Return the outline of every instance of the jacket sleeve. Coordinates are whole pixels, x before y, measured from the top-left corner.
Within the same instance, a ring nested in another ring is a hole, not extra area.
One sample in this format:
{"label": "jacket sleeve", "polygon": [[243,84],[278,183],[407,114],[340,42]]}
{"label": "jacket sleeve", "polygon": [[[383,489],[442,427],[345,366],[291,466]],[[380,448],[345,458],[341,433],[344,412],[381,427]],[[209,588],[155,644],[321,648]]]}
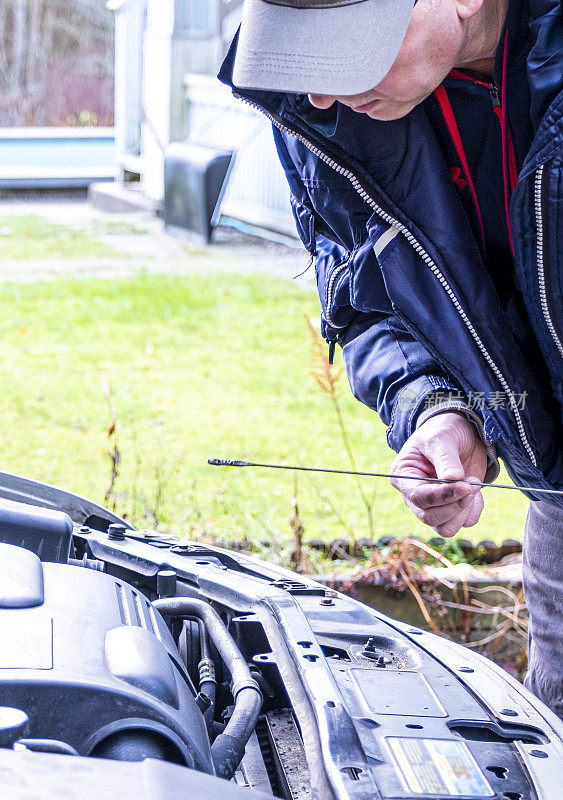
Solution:
{"label": "jacket sleeve", "polygon": [[532,100],[531,113],[535,131],[539,126],[541,121],[551,103],[561,90],[561,54],[563,50],[563,12],[561,0],[529,0],[529,26],[533,43],[527,59],[528,77]]}
{"label": "jacket sleeve", "polygon": [[376,411],[387,426],[387,440],[391,448],[398,451],[415,429],[419,415],[430,407],[440,395],[459,396],[459,403],[465,403],[458,386],[446,374],[393,314],[386,316],[361,314],[356,319],[340,337],[346,371],[353,394],[360,401]]}
{"label": "jacket sleeve", "polygon": [[[321,306],[322,333],[329,342],[337,342],[342,346],[346,371],[353,394],[361,402],[376,411],[387,427],[387,441],[397,452],[415,429],[418,416],[441,393],[460,395],[458,386],[393,313],[371,245],[365,236],[358,236],[357,243],[336,241],[329,237],[330,227],[314,206],[297,168],[290,157],[282,135],[274,129],[277,149],[290,186],[292,208],[298,232],[305,246],[315,258],[317,283]],[[364,273],[369,286],[369,303],[359,275]]]}

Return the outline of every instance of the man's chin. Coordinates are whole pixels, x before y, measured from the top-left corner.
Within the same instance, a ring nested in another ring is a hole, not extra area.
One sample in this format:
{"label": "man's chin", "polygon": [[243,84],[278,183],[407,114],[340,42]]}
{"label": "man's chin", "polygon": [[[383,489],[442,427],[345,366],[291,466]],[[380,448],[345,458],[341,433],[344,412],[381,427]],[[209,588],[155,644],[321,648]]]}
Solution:
{"label": "man's chin", "polygon": [[416,103],[404,104],[389,104],[381,102],[374,107],[363,113],[365,113],[371,118],[378,121],[391,121],[400,119],[407,115],[416,105]]}

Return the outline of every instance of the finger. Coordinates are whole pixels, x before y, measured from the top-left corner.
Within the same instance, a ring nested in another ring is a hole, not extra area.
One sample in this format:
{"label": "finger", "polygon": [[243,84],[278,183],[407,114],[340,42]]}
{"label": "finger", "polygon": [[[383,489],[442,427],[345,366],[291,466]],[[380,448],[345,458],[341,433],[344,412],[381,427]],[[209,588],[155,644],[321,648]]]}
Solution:
{"label": "finger", "polygon": [[[421,482],[417,485],[413,485],[409,487],[404,487],[410,501],[419,508],[424,509],[456,503],[463,499],[466,499],[466,505],[477,490],[465,482],[460,482],[444,484],[426,483]],[[404,480],[404,484],[409,483]]]}
{"label": "finger", "polygon": [[[454,502],[470,494],[474,491],[468,484],[462,482],[441,484],[433,483],[426,483],[422,480],[404,480],[398,477],[391,477],[390,481],[392,486],[402,493],[403,498],[422,509],[444,505],[450,502]],[[418,478],[432,478],[437,474],[431,463],[426,469],[421,465],[406,465],[403,459],[396,458],[390,466],[390,475],[397,473],[401,475],[411,475]]]}
{"label": "finger", "polygon": [[[422,450],[423,454],[433,468],[437,478],[450,481],[460,481],[465,478],[465,470],[460,458],[457,443],[452,438],[439,436],[429,439]],[[417,486],[399,486],[400,490],[408,497],[411,502],[422,508],[429,508],[435,506],[441,506],[454,502],[470,494],[474,491],[468,484],[459,482],[440,485],[431,483],[427,484],[422,483]]]}
{"label": "finger", "polygon": [[459,515],[463,511],[467,510],[472,502],[473,498],[473,494],[469,494],[461,498],[447,503],[443,505],[421,508],[404,497],[405,505],[425,524],[434,527],[445,524]]}
{"label": "finger", "polygon": [[[443,524],[435,528],[436,532],[443,536],[448,537],[452,536],[459,531],[461,527],[470,527],[476,524],[480,516],[484,506],[484,502],[481,491],[478,487],[472,487],[473,491],[466,506],[459,514]],[[471,483],[480,481],[479,479],[471,475],[465,479]]]}
{"label": "finger", "polygon": [[470,507],[465,509],[450,520],[442,525],[436,526],[434,529],[438,535],[447,538],[449,538],[456,534],[464,525],[472,509],[472,504]]}
{"label": "finger", "polygon": [[481,492],[479,491],[474,496],[470,506],[468,515],[462,527],[472,527],[478,522],[484,507],[484,500]]}
{"label": "finger", "polygon": [[416,488],[417,481],[402,481],[395,475],[412,475],[413,477],[422,478],[433,477],[434,473],[431,465],[423,457],[413,463],[414,459],[404,458],[399,455],[394,459],[389,468],[390,481],[392,486],[403,493],[403,488],[406,489]]}

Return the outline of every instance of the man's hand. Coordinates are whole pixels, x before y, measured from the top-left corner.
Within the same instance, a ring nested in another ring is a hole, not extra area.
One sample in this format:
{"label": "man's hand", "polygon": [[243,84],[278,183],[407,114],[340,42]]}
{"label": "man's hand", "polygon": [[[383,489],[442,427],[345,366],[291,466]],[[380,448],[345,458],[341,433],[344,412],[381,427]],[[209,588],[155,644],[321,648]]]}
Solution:
{"label": "man's hand", "polygon": [[[487,465],[485,450],[473,425],[459,413],[444,412],[429,418],[409,437],[389,469],[392,474],[412,475],[457,480],[461,479],[483,481]],[[444,484],[427,483],[393,478],[390,483],[402,493],[405,503],[421,521],[430,526],[441,536],[451,537],[462,527],[471,527],[477,523],[484,505],[481,490],[466,483]]]}

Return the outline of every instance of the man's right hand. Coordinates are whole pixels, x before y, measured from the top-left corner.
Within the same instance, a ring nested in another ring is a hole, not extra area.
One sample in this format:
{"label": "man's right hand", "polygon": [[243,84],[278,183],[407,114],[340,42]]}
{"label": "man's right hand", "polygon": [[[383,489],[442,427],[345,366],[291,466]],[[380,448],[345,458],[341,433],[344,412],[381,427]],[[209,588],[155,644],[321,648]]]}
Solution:
{"label": "man's right hand", "polygon": [[[473,425],[461,413],[443,412],[430,417],[409,437],[389,469],[392,474],[438,478],[458,481],[463,480],[483,481],[487,466],[487,457],[482,443]],[[391,478],[392,485],[400,491],[406,504],[420,520],[434,529],[440,536],[451,537],[463,527],[471,527],[477,523],[484,505],[480,489],[465,483],[439,484]]]}

